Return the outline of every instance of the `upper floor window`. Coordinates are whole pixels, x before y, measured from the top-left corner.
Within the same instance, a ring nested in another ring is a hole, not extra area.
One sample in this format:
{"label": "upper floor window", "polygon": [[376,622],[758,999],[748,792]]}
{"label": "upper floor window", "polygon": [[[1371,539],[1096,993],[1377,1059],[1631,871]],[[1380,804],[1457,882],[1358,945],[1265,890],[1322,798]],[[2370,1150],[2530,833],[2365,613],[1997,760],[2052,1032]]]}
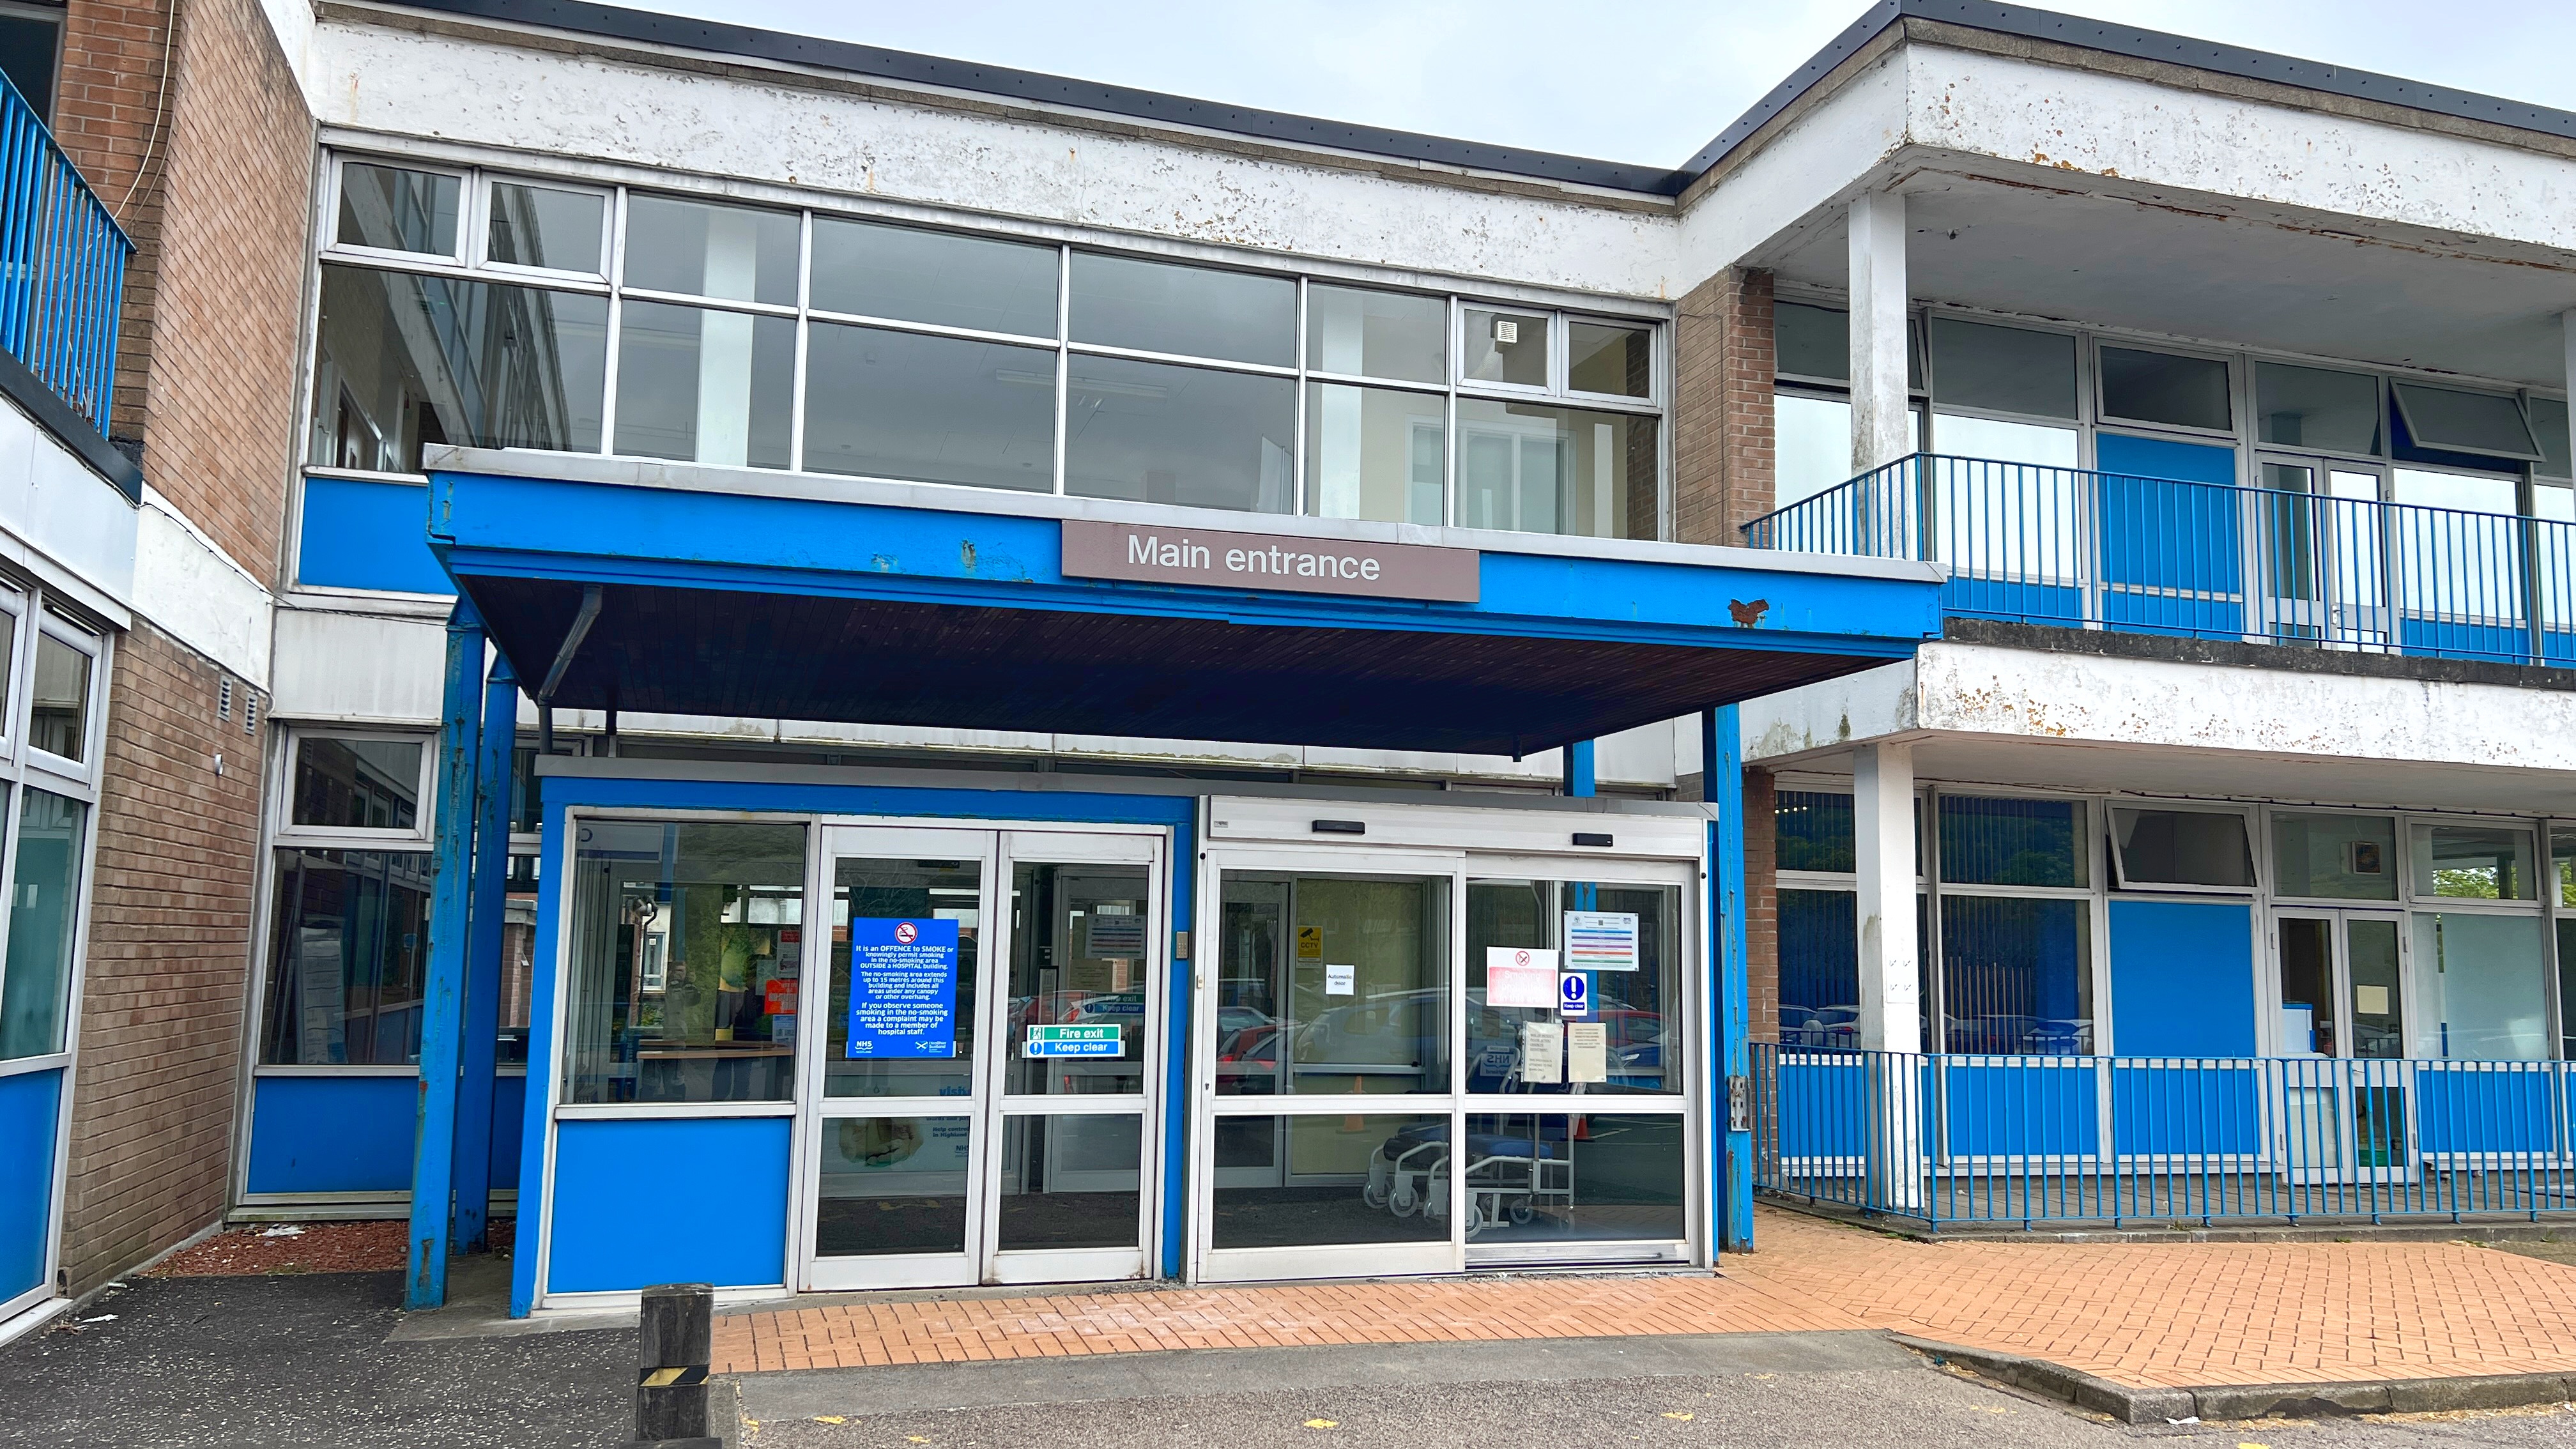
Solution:
{"label": "upper floor window", "polygon": [[38,116],[50,126],[54,119],[53,104],[64,17],[62,4],[0,3],[0,70]]}
{"label": "upper floor window", "polygon": [[1237,510],[1630,538],[1661,534],[1663,343],[1658,322],[1423,293],[899,223],[359,158],[339,160],[322,279],[307,465],[319,469],[415,474],[434,443],[593,453]]}

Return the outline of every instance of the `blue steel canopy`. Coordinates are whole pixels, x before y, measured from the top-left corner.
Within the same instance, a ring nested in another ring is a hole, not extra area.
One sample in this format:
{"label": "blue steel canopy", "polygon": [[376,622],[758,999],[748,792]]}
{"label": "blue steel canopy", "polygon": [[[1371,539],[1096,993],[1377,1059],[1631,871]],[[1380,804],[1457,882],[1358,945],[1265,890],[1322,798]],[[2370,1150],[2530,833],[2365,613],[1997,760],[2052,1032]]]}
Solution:
{"label": "blue steel canopy", "polygon": [[[1937,567],[1899,562],[1174,509],[1116,502],[624,462],[449,449],[431,459],[430,544],[524,682],[557,678],[552,703],[567,708],[1518,755],[1902,659],[1939,631]],[[1061,542],[1067,519],[1475,549],[1476,601],[1440,602],[1068,577]]]}

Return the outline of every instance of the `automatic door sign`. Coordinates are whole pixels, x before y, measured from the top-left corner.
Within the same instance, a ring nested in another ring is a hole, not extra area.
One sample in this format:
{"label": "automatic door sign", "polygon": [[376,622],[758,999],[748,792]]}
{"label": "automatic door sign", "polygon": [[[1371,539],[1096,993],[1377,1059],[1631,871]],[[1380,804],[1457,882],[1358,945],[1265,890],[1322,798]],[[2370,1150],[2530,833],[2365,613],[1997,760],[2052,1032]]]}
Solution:
{"label": "automatic door sign", "polygon": [[851,921],[847,1056],[851,1058],[954,1058],[960,931],[956,920],[859,918]]}
{"label": "automatic door sign", "polygon": [[1592,1017],[1593,1012],[1592,976],[1588,971],[1566,971],[1560,975],[1557,1002],[1560,1017],[1571,1019]]}
{"label": "automatic door sign", "polygon": [[1032,1024],[1026,1027],[1024,1057],[1119,1057],[1122,1053],[1122,1026],[1113,1024],[1047,1025]]}
{"label": "automatic door sign", "polygon": [[1551,1009],[1557,1002],[1558,952],[1547,949],[1511,947],[1488,947],[1486,951],[1486,1006],[1495,1009]]}

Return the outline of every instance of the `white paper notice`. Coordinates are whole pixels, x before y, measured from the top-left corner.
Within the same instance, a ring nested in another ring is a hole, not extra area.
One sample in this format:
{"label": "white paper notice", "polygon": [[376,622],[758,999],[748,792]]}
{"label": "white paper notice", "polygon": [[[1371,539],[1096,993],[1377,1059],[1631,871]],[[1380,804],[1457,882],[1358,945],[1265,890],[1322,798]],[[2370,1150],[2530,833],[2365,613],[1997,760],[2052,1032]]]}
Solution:
{"label": "white paper notice", "polygon": [[1487,947],[1486,1006],[1494,1008],[1554,1009],[1557,1001],[1559,962],[1557,951],[1533,948]]}
{"label": "white paper notice", "polygon": [[2354,989],[2355,1009],[2359,1015],[2389,1015],[2391,995],[2390,989],[2384,985],[2357,984]]}
{"label": "white paper notice", "polygon": [[1566,944],[1566,969],[1605,972],[1633,972],[1639,970],[1640,917],[1634,912],[1563,911],[1562,915],[1563,937]]}
{"label": "white paper notice", "polygon": [[1567,1081],[1571,1083],[1598,1083],[1607,1081],[1606,1024],[1595,1022],[1570,1022],[1565,1027],[1567,1034]]}
{"label": "white paper notice", "polygon": [[1559,1084],[1563,1079],[1563,1028],[1556,1022],[1526,1024],[1521,1028],[1522,1044],[1521,1079],[1524,1084]]}
{"label": "white paper notice", "polygon": [[1330,996],[1350,996],[1355,994],[1355,966],[1348,964],[1326,964],[1325,969],[1325,995]]}

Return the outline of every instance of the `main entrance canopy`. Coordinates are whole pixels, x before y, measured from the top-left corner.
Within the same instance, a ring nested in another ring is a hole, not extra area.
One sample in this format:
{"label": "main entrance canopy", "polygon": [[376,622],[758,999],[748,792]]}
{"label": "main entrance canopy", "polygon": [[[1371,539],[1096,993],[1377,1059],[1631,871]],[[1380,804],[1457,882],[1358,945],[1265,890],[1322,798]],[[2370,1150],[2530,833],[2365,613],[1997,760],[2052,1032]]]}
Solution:
{"label": "main entrance canopy", "polygon": [[523,683],[553,706],[623,711],[1521,755],[1902,659],[1939,629],[1936,569],[1919,564],[1570,537],[1233,514],[1101,501],[615,461],[448,449],[432,454],[430,543]]}

